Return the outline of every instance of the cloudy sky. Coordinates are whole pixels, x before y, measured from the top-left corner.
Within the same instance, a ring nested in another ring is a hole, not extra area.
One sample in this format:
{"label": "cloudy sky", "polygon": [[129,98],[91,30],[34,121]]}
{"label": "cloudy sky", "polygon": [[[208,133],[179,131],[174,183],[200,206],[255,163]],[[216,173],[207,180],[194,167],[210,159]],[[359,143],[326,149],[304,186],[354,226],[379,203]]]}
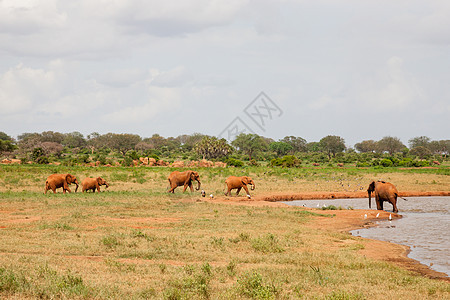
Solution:
{"label": "cloudy sky", "polygon": [[[147,138],[157,132],[166,137],[197,132],[217,136],[237,118],[252,132],[276,139],[289,135],[300,136],[309,141],[317,141],[329,134],[343,136],[348,146],[365,139],[379,139],[387,135],[399,137],[405,144],[412,137],[424,135],[437,140],[450,138],[450,0],[399,0],[395,1],[323,0],[199,0],[167,1],[145,0],[91,0],[69,1],[45,0],[0,0],[0,130],[14,137],[21,133],[48,131],[92,133],[134,133]],[[265,93],[278,110],[269,110],[258,103],[261,91]],[[253,109],[261,115],[245,114]],[[259,127],[254,120],[265,123]]]}

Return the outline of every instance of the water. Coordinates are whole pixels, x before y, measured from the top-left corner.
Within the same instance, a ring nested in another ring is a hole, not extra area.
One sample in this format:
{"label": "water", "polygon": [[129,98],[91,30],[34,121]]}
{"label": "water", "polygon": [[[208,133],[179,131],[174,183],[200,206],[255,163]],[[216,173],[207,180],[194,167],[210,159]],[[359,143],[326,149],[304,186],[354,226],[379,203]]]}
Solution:
{"label": "water", "polygon": [[[350,231],[354,235],[366,238],[375,239],[406,245],[410,247],[411,251],[407,256],[429,266],[435,270],[450,275],[450,197],[408,197],[406,201],[398,199],[397,204],[399,211],[403,218],[390,221],[382,221],[376,222],[378,226],[365,229],[361,229]],[[352,207],[354,209],[368,209],[368,198],[358,199],[313,200],[303,200],[284,202],[289,205],[299,206],[314,207],[326,205],[342,206],[344,208]],[[384,202],[384,209],[387,211],[392,211],[392,204]],[[372,199],[372,210],[376,205],[374,199]]]}

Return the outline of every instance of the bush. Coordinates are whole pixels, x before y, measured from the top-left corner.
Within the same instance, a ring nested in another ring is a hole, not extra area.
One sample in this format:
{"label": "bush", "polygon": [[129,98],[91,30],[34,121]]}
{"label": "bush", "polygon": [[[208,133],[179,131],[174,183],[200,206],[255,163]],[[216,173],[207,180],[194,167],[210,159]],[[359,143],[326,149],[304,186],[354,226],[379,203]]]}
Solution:
{"label": "bush", "polygon": [[259,166],[259,163],[255,160],[253,159],[247,163],[249,164],[247,165],[252,166]]}
{"label": "bush", "polygon": [[225,159],[224,162],[228,164],[226,165],[238,167],[242,167],[244,164],[244,162],[240,160],[229,157],[230,158]]}
{"label": "bush", "polygon": [[423,167],[430,166],[430,162],[428,161],[424,161],[426,160],[420,161],[416,160],[412,162],[412,166],[415,167]]}
{"label": "bush", "polygon": [[286,155],[288,156],[284,156],[281,158],[272,159],[270,163],[271,166],[293,167],[298,167],[301,165],[301,161],[299,159],[292,155]]}
{"label": "bush", "polygon": [[389,167],[393,166],[393,162],[389,159],[385,159],[387,158],[383,159],[382,159],[379,164],[384,167]]}

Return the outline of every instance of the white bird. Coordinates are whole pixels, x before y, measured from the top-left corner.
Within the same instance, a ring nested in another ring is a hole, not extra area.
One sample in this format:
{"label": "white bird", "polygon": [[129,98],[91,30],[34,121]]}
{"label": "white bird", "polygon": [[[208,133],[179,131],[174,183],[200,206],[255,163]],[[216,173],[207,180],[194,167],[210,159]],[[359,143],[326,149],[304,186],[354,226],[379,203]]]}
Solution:
{"label": "white bird", "polygon": [[251,199],[251,197],[248,193],[247,195],[247,198],[250,199]]}
{"label": "white bird", "polygon": [[378,218],[380,214],[381,213],[377,213],[376,218]]}
{"label": "white bird", "polygon": [[213,194],[210,194],[210,198],[213,199],[214,198]]}
{"label": "white bird", "polygon": [[391,213],[389,216],[389,221],[393,220],[392,219]]}
{"label": "white bird", "polygon": [[205,197],[206,195],[206,194],[204,190],[202,190],[201,193],[202,197]]}
{"label": "white bird", "polygon": [[318,203],[317,206],[318,207],[321,205]]}
{"label": "white bird", "polygon": [[367,218],[367,214],[365,214],[364,217],[365,220]]}

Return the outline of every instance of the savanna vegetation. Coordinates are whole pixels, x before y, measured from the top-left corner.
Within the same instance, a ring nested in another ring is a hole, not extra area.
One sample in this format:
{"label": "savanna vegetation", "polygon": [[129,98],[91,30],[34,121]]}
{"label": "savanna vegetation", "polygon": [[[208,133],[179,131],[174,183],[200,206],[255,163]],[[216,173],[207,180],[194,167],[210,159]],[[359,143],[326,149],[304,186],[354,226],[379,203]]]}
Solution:
{"label": "savanna vegetation", "polygon": [[316,142],[308,142],[300,137],[288,136],[277,141],[254,134],[240,134],[230,143],[226,140],[197,133],[166,138],[156,134],[148,138],[143,138],[136,134],[92,133],[85,137],[80,132],[64,133],[48,131],[40,133],[23,133],[15,139],[0,131],[0,158],[17,159],[24,163],[46,164],[56,162],[71,166],[95,162],[99,165],[112,165],[133,166],[133,161],[141,157],[148,157],[168,162],[206,159],[225,162],[229,165],[239,167],[247,165],[298,167],[312,164],[330,166],[349,164],[361,167],[421,167],[438,165],[448,160],[450,149],[450,140],[441,140],[433,141],[425,136],[416,137],[409,140],[409,149],[398,138],[387,136],[378,141],[368,140],[357,143],[352,147],[347,147],[342,137],[329,135]]}
{"label": "savanna vegetation", "polygon": [[[399,190],[435,191],[450,190],[448,149],[420,158],[409,150],[356,152],[346,149],[328,150],[333,143],[318,143],[303,148],[302,138],[288,137],[280,141],[271,141],[259,136],[243,137],[230,144],[223,140],[200,135],[166,138],[155,135],[147,140],[134,135],[92,134],[86,138],[76,133],[68,134],[42,133],[20,138],[16,141],[6,136],[8,150],[2,150],[2,156],[35,163],[0,165],[0,297],[14,299],[269,299],[449,299],[450,289],[448,282],[430,279],[403,269],[391,263],[371,259],[361,255],[359,251],[368,247],[368,241],[340,231],[313,226],[316,219],[333,217],[321,210],[307,210],[301,207],[287,207],[270,203],[256,205],[243,201],[246,197],[221,197],[223,201],[202,198],[199,192],[182,194],[179,187],[173,195],[167,193],[168,176],[176,167],[129,167],[134,159],[144,156],[168,161],[208,159],[229,162],[226,168],[195,168],[208,195],[223,195],[224,181],[229,176],[249,175],[255,180],[257,188],[251,194],[256,196],[268,193],[315,191],[358,191],[366,189],[372,179],[382,179],[395,182]],[[80,181],[86,177],[100,176],[109,182],[109,188],[100,193],[43,194],[45,180],[51,173],[72,173]],[[397,168],[394,159],[429,162],[436,160],[442,163],[434,168]],[[391,165],[373,164],[384,159],[392,161]],[[85,164],[100,160],[100,166],[93,168]],[[369,167],[359,167],[363,156]],[[319,162],[320,167],[311,166]]]}

